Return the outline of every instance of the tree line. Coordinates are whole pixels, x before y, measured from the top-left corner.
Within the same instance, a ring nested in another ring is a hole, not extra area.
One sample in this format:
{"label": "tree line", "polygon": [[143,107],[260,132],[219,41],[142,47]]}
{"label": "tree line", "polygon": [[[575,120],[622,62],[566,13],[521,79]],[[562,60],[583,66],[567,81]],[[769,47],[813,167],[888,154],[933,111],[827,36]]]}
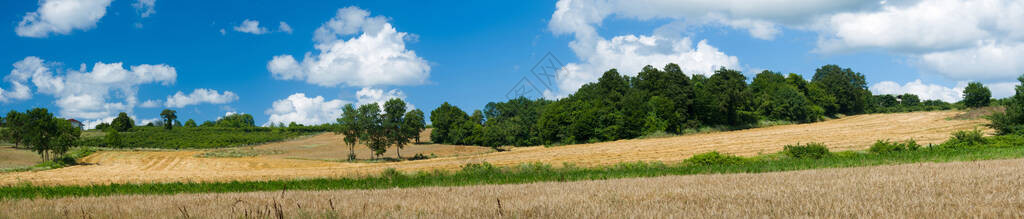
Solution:
{"label": "tree line", "polygon": [[[574,93],[558,100],[532,99],[521,97],[503,102],[490,102],[481,110],[474,110],[471,114],[446,102],[431,112],[430,118],[432,126],[431,140],[436,143],[467,145],[500,146],[508,145],[519,146],[584,143],[628,139],[660,133],[677,134],[691,132],[702,127],[719,127],[734,128],[749,127],[765,120],[788,121],[801,123],[819,121],[826,117],[881,112],[951,109],[955,105],[937,100],[920,101],[914,94],[894,95],[872,95],[862,74],[836,65],[826,65],[817,69],[810,81],[793,72],[787,75],[767,70],[756,74],[749,84],[742,72],[724,68],[717,70],[710,76],[695,74],[691,76],[685,75],[677,64],[668,64],[662,70],[647,65],[635,76],[622,75],[615,69],[608,70],[595,82],[585,84]],[[968,88],[971,92],[988,89],[978,84],[981,88]],[[989,96],[968,98],[988,101]]]}

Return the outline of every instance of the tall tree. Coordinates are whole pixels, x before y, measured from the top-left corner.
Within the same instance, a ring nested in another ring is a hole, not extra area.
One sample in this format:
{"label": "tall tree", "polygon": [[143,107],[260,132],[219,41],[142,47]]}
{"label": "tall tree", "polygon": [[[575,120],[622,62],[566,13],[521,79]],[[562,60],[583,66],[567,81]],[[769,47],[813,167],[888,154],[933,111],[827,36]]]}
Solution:
{"label": "tall tree", "polygon": [[990,104],[991,94],[990,90],[982,84],[978,82],[970,82],[963,92],[963,102],[965,106],[973,108],[982,107],[988,106]]}
{"label": "tall tree", "polygon": [[174,122],[177,118],[175,110],[165,109],[160,113],[161,118],[165,119],[164,120],[164,127],[170,131],[173,127]]}
{"label": "tall tree", "polygon": [[348,156],[348,160],[356,160],[356,155],[354,149],[360,137],[360,132],[364,129],[361,129],[359,120],[360,114],[352,104],[346,104],[343,108],[341,117],[337,119],[339,126],[335,133],[343,134],[344,136],[343,140],[348,147],[350,152]]}
{"label": "tall tree", "polygon": [[742,117],[741,110],[745,110],[748,107],[749,95],[745,93],[746,89],[746,77],[738,71],[727,69],[723,67],[715,72],[708,80],[709,86],[711,93],[717,96],[719,109],[722,110],[726,120],[725,123],[729,125],[740,125],[744,123],[750,122],[748,118]]}
{"label": "tall tree", "polygon": [[864,113],[867,108],[869,99],[872,93],[867,89],[865,78],[862,74],[855,72],[848,68],[844,69],[836,65],[825,65],[818,69],[812,79],[812,84],[816,84],[830,95],[835,98],[838,108],[833,111],[825,112],[830,115],[840,113],[850,115]]}
{"label": "tall tree", "polygon": [[387,101],[384,106],[383,125],[386,137],[389,143],[395,145],[397,158],[401,159],[400,151],[407,143],[408,145],[410,139],[409,132],[405,126],[404,116],[406,112],[406,104],[402,99],[394,98]]}
{"label": "tall tree", "polygon": [[431,141],[435,143],[451,144],[459,139],[454,139],[450,136],[450,132],[455,128],[463,123],[463,121],[467,121],[469,117],[466,112],[444,101],[439,107],[432,111],[430,118],[433,128],[431,135]]}
{"label": "tall tree", "polygon": [[13,110],[11,110],[5,118],[4,127],[1,134],[4,139],[9,142],[15,144],[15,147],[19,147],[20,145],[24,143],[25,136],[26,122],[27,119],[26,114]]}
{"label": "tall tree", "polygon": [[380,113],[381,111],[380,106],[376,103],[372,103],[368,104],[362,105],[358,108],[359,113],[359,117],[357,117],[357,122],[359,120],[360,128],[364,130],[363,133],[360,137],[360,139],[372,152],[371,156],[376,157],[385,153],[389,142],[385,135],[384,129],[382,126],[382,118]]}
{"label": "tall tree", "polygon": [[120,112],[116,118],[110,123],[111,127],[120,132],[124,132],[128,131],[134,127],[135,123],[132,118],[131,118],[124,112]]}
{"label": "tall tree", "polygon": [[901,106],[910,107],[919,105],[921,101],[918,95],[906,93],[908,94],[898,95],[897,97],[900,101]]}
{"label": "tall tree", "polygon": [[424,115],[423,111],[418,109],[413,109],[405,114],[405,124],[407,135],[415,140],[416,144],[420,142],[420,133],[425,129],[426,123],[425,125]]}

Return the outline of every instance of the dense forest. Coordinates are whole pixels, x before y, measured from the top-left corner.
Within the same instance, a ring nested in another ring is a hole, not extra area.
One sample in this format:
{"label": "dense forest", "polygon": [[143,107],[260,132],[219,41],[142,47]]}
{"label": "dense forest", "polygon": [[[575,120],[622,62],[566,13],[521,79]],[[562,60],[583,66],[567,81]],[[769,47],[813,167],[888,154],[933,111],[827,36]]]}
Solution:
{"label": "dense forest", "polygon": [[[494,146],[512,145],[519,146],[584,143],[627,139],[656,134],[683,134],[709,127],[724,129],[751,127],[762,121],[813,122],[829,117],[881,112],[896,112],[953,109],[956,105],[938,100],[922,100],[914,94],[892,95],[872,95],[862,74],[836,65],[826,65],[816,70],[810,82],[797,73],[785,75],[767,70],[757,74],[751,81],[739,71],[721,68],[709,77],[698,73],[688,77],[677,64],[668,64],[662,70],[648,65],[635,76],[622,75],[615,68],[605,72],[596,82],[585,84],[573,94],[559,100],[529,99],[522,97],[503,102],[490,102],[481,110],[475,110],[470,114],[446,102],[431,112],[430,118],[433,129],[431,140],[435,143]],[[986,95],[983,99],[986,106],[990,97]]]}

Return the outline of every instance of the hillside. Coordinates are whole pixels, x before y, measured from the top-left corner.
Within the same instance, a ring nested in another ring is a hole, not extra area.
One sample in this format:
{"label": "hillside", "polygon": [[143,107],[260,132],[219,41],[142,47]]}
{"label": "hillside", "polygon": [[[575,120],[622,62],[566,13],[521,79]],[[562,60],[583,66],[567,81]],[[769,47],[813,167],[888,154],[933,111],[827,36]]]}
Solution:
{"label": "hillside", "polygon": [[[195,156],[207,152],[202,150],[162,151],[102,151],[82,160],[92,164],[46,171],[7,173],[0,174],[0,186],[27,182],[41,184],[95,184],[137,182],[214,181],[285,179],[350,176],[376,174],[389,167],[406,172],[439,169],[452,170],[469,163],[487,162],[498,165],[513,165],[530,162],[542,162],[557,165],[570,162],[580,166],[608,165],[631,161],[660,161],[668,163],[677,162],[696,154],[714,150],[727,153],[746,156],[780,151],[787,144],[814,142],[823,142],[833,150],[865,149],[876,140],[887,139],[895,141],[913,139],[922,144],[937,143],[947,139],[950,133],[956,130],[974,129],[987,121],[980,119],[968,120],[948,119],[961,113],[956,111],[858,115],[816,123],[778,126],[736,131],[699,134],[664,138],[631,140],[552,147],[535,147],[519,148],[509,151],[467,155],[455,153],[451,156],[424,160],[386,163],[360,163],[334,162],[274,155],[238,158],[199,158]],[[321,142],[301,142],[309,145],[320,144],[324,147],[342,148],[341,141],[328,137],[312,138],[325,140]],[[436,145],[410,145],[408,151],[417,151],[416,147],[444,147]]]}

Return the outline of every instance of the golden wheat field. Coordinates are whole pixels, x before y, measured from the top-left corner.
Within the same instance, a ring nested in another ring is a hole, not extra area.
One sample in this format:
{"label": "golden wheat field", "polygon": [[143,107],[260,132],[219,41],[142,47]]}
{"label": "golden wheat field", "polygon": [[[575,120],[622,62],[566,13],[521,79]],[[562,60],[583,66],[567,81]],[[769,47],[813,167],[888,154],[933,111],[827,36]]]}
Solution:
{"label": "golden wheat field", "polygon": [[837,169],[826,169],[754,174],[699,175],[570,182],[552,182],[511,185],[493,185],[370,190],[302,191],[279,191],[217,194],[141,195],[23,200],[0,202],[0,218],[154,218],[185,218],[197,216],[213,218],[258,218],[282,216],[289,218],[321,217],[360,218],[441,218],[534,217],[551,218],[678,218],[709,217],[732,218],[759,217],[782,218],[806,217],[849,218],[854,217],[889,218],[1024,218],[1024,172],[1024,159],[973,162],[929,163]]}
{"label": "golden wheat field", "polygon": [[532,147],[516,148],[510,151],[486,153],[490,148],[442,145],[410,145],[402,155],[408,157],[417,152],[439,154],[438,158],[412,161],[371,163],[356,163],[323,161],[343,159],[347,151],[338,135],[328,134],[254,148],[286,150],[284,154],[239,158],[201,158],[194,156],[205,152],[200,150],[166,151],[100,151],[81,160],[92,164],[37,172],[0,173],[0,185],[27,183],[46,185],[67,185],[156,182],[256,180],[338,177],[376,174],[389,167],[406,172],[438,169],[453,170],[469,163],[488,162],[497,165],[515,165],[527,162],[543,162],[558,166],[564,163],[573,163],[579,166],[609,165],[623,162],[642,161],[679,162],[693,155],[714,150],[738,155],[747,156],[780,151],[787,144],[821,142],[836,150],[864,149],[879,139],[900,140],[914,139],[923,144],[943,142],[952,131],[977,128],[986,121],[982,119],[948,119],[961,113],[957,111],[940,111],[891,114],[878,114],[851,116],[817,123],[777,126],[736,131],[698,134],[663,138],[624,140],[609,142],[551,147]]}

